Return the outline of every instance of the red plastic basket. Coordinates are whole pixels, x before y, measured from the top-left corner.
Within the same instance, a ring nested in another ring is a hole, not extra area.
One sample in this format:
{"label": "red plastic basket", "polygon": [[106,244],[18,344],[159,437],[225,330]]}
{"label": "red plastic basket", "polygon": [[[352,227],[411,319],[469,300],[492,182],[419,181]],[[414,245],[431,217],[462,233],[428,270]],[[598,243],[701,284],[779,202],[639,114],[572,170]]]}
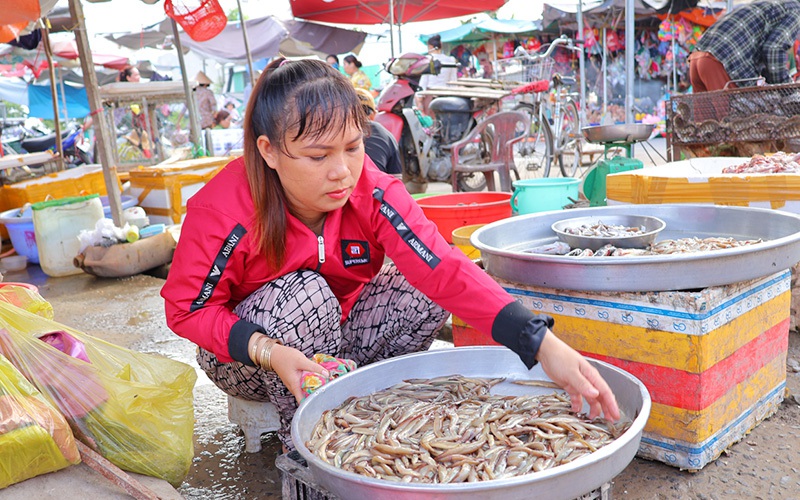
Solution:
{"label": "red plastic basket", "polygon": [[194,41],[206,41],[216,36],[223,30],[227,23],[227,18],[217,0],[165,0],[164,8],[167,15],[176,21]]}

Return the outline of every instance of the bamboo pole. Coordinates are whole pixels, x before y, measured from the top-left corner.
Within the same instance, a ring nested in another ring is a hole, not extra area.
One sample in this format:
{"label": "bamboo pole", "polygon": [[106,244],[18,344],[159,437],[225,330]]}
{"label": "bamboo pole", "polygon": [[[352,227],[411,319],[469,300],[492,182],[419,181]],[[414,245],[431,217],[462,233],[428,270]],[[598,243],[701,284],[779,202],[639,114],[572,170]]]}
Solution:
{"label": "bamboo pole", "polygon": [[86,31],[84,15],[81,0],[69,0],[70,13],[73,25],[77,26],[74,32],[78,50],[88,100],[95,129],[99,159],[102,167],[112,219],[117,227],[122,227],[123,221],[119,184],[114,157],[110,148],[115,146],[113,135],[108,128],[108,124],[98,90],[98,84]]}
{"label": "bamboo pole", "polygon": [[54,114],[55,142],[58,154],[58,158],[57,162],[59,170],[64,170],[65,166],[64,151],[61,133],[61,129],[59,116],[60,116],[58,103],[55,70],[53,64],[52,49],[49,38],[49,21],[44,17],[44,25],[42,29],[43,33],[43,41],[46,57],[48,64],[48,69],[50,80],[50,88]]}

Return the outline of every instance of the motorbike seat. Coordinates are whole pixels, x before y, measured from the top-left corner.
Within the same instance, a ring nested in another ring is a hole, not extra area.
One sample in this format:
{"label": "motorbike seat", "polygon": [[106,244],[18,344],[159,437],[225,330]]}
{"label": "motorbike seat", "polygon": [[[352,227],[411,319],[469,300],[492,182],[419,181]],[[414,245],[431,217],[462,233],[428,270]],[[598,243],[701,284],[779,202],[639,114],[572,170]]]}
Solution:
{"label": "motorbike seat", "polygon": [[[52,133],[38,137],[33,137],[24,139],[20,142],[20,146],[29,153],[32,153],[45,151],[55,146],[56,133]],[[65,130],[62,134],[62,140],[67,138],[71,131],[72,130]]]}
{"label": "motorbike seat", "polygon": [[576,78],[574,77],[564,76],[557,73],[551,78],[555,86],[565,86],[570,87],[576,85]]}

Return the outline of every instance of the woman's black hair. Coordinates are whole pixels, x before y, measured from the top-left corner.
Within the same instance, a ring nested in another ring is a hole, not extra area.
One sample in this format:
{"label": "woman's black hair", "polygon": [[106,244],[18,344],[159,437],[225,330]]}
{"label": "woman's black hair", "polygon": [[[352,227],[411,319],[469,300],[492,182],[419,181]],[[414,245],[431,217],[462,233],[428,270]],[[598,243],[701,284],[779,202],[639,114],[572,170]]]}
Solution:
{"label": "woman's black hair", "polygon": [[364,114],[352,83],[342,74],[323,61],[309,59],[290,61],[281,58],[268,65],[254,90],[246,126],[251,128],[253,138],[265,135],[283,153],[290,156],[285,146],[285,137],[293,141],[302,137],[321,138],[332,132],[343,130],[347,124],[353,124],[362,131],[368,129],[370,123]]}
{"label": "woman's black hair", "polygon": [[344,57],[344,62],[355,64],[357,68],[362,68],[362,63],[353,55],[351,54]]}
{"label": "woman's black hair", "polygon": [[441,49],[442,45],[441,42],[441,36],[437,34],[430,36],[427,42],[428,45],[436,49]]}

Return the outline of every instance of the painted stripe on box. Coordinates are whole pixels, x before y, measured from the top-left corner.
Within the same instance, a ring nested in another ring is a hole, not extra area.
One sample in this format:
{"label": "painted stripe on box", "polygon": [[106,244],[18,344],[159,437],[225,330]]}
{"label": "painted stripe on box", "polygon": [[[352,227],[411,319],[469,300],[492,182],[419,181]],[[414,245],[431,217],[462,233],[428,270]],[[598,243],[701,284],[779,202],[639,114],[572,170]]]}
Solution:
{"label": "painted stripe on box", "polygon": [[690,410],[702,410],[716,401],[778,356],[784,357],[788,347],[788,334],[789,318],[766,331],[712,367],[699,374],[653,365],[599,355],[579,349],[584,355],[610,363],[630,373],[642,381],[649,391],[653,402]]}
{"label": "painted stripe on box", "polygon": [[555,321],[554,332],[563,340],[575,349],[611,357],[697,373],[703,372],[730,355],[768,329],[784,323],[789,315],[791,294],[787,292],[703,336],[688,335],[660,330],[610,324],[600,321],[553,315]]}
{"label": "painted stripe on box", "polygon": [[[530,310],[560,316],[600,320],[606,323],[669,331],[691,335],[704,335],[782,294],[790,291],[791,283],[789,270],[751,282],[750,286],[740,290],[732,289],[729,296],[721,295],[728,290],[724,287],[712,287],[699,292],[681,292],[619,293],[617,297],[605,293],[591,293],[571,291],[559,291],[555,293],[550,289],[524,286],[498,280],[501,286]],[[698,311],[686,310],[689,304],[696,306]],[[671,298],[680,295],[680,300]]]}
{"label": "painted stripe on box", "polygon": [[701,443],[708,439],[731,422],[738,418],[742,411],[758,403],[761,398],[777,385],[785,382],[786,375],[785,366],[785,354],[781,353],[755,373],[734,387],[703,410],[690,410],[658,403],[654,403],[645,430],[663,437],[691,443]]}
{"label": "painted stripe on box", "polygon": [[660,436],[644,431],[637,456],[644,458],[658,460],[676,467],[696,470],[701,468],[718,457],[724,450],[744,437],[760,422],[774,413],[783,400],[786,384],[783,382],[767,393],[754,404],[741,413],[737,418],[721,429],[705,442],[693,443],[664,439]]}

